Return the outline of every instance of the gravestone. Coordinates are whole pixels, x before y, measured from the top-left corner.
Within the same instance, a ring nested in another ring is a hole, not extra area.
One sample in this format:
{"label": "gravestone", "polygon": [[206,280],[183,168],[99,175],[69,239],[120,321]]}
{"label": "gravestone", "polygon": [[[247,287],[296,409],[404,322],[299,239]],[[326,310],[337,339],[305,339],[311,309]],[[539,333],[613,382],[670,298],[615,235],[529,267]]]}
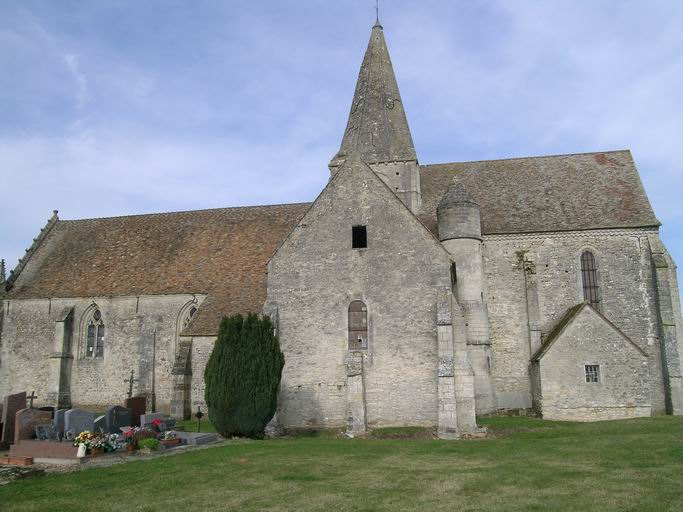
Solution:
{"label": "gravestone", "polygon": [[126,399],[123,406],[131,410],[131,420],[132,426],[140,426],[140,416],[145,415],[146,409],[146,398],[141,396],[137,396],[135,397],[131,397]]}
{"label": "gravestone", "polygon": [[56,429],[52,423],[48,423],[44,424],[36,425],[35,429],[36,439],[43,441],[61,441],[61,433],[58,431]]}
{"label": "gravestone", "polygon": [[69,409],[60,409],[55,412],[53,422],[56,430],[63,433],[65,429],[65,414]]}
{"label": "gravestone", "polygon": [[132,425],[131,416],[131,410],[127,408],[119,406],[113,406],[106,411],[107,429],[108,433],[121,433],[120,427],[129,427]]}
{"label": "gravestone", "polygon": [[106,417],[105,415],[101,415],[95,419],[94,424],[93,431],[97,433],[103,432],[107,433],[107,422]]}
{"label": "gravestone", "polygon": [[14,443],[15,433],[15,416],[18,411],[26,408],[26,392],[16,393],[17,394],[8,395],[4,398],[2,423],[4,425],[0,442],[7,444]]}
{"label": "gravestone", "polygon": [[55,410],[55,408],[51,406],[42,406],[44,407],[40,407],[39,410],[44,411],[50,412],[51,416],[51,418],[54,418]]}
{"label": "gravestone", "polygon": [[142,427],[151,428],[152,422],[156,419],[160,419],[163,423],[164,419],[164,413],[150,413],[148,414],[141,415],[140,419]]}
{"label": "gravestone", "polygon": [[93,432],[94,426],[94,414],[90,412],[78,409],[70,409],[65,414],[65,431],[72,431],[76,436],[82,432],[87,431]]}
{"label": "gravestone", "polygon": [[49,425],[51,421],[51,414],[47,411],[42,411],[38,409],[25,408],[17,411],[15,418],[14,440],[15,444],[21,440],[29,440],[35,437],[36,430],[36,426]]}

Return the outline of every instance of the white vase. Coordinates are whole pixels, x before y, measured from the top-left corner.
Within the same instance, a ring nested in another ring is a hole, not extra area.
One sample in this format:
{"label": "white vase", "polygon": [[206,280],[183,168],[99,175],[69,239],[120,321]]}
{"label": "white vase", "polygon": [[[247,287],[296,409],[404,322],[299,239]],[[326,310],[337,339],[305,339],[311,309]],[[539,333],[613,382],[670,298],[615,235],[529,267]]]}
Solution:
{"label": "white vase", "polygon": [[82,458],[85,457],[86,451],[86,445],[84,444],[79,444],[77,455],[78,458]]}

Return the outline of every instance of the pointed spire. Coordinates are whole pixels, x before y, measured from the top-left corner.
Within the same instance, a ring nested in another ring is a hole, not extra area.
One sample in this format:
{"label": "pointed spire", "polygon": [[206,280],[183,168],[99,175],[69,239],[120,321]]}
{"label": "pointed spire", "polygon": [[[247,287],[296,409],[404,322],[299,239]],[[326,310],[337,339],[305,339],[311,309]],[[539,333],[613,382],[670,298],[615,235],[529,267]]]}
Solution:
{"label": "pointed spire", "polygon": [[456,179],[455,177],[451,182],[446,192],[439,203],[438,208],[440,210],[454,204],[470,203],[479,206],[477,202],[472,198],[466,190],[463,184]]}
{"label": "pointed spire", "polygon": [[378,21],[372,29],[370,39],[360,71],[349,117],[340,150],[331,163],[331,167],[336,167],[353,150],[357,150],[365,162],[369,164],[388,162],[417,160],[411,135],[382,28]]}

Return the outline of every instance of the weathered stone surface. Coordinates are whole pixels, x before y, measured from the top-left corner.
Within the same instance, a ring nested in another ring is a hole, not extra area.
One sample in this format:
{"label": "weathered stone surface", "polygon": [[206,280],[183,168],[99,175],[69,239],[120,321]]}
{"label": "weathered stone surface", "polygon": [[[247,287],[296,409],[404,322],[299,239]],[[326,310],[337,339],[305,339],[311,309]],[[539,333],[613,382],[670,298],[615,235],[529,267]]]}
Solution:
{"label": "weathered stone surface", "polygon": [[[534,359],[535,377],[540,378],[539,394],[534,401],[545,419],[587,421],[648,416],[651,412],[651,403],[649,359],[645,352],[589,305],[583,304],[571,310]],[[585,365],[598,366],[598,382],[587,382]]]}
{"label": "weathered stone surface", "polygon": [[14,440],[14,444],[22,440],[28,440],[35,437],[35,427],[38,425],[49,425],[51,422],[51,414],[47,411],[42,411],[38,409],[25,408],[17,412],[15,417]]}

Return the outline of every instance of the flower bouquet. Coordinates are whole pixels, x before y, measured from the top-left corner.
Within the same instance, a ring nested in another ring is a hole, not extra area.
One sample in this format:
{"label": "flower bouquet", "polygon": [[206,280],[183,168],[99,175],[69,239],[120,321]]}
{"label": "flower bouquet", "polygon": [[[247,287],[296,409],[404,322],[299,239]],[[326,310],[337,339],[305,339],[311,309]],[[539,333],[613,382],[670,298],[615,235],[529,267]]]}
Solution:
{"label": "flower bouquet", "polygon": [[165,432],[163,437],[160,442],[165,446],[169,446],[181,444],[182,439],[178,438],[176,432],[170,430]]}

